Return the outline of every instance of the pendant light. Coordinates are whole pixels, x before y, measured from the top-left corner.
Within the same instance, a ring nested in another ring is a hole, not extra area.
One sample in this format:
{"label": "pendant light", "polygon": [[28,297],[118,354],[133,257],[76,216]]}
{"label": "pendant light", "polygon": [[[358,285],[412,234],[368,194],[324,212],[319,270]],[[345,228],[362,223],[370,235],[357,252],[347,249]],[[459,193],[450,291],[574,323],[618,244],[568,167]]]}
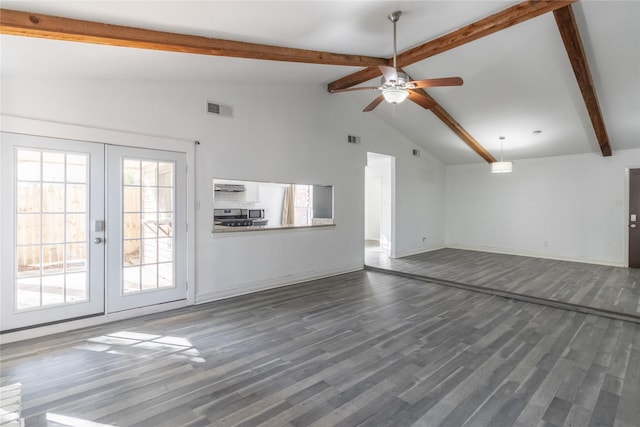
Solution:
{"label": "pendant light", "polygon": [[503,144],[505,137],[501,136],[499,137],[501,145],[500,161],[491,163],[491,173],[512,173],[512,161],[503,161]]}

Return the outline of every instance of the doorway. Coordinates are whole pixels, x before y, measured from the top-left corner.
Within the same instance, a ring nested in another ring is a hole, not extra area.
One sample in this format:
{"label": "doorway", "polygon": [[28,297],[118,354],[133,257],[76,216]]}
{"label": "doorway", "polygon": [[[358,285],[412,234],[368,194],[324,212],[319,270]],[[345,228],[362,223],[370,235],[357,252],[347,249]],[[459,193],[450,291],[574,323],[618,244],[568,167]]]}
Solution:
{"label": "doorway", "polygon": [[365,169],[365,217],[364,221],[365,243],[365,262],[367,257],[389,258],[395,256],[395,249],[393,220],[394,212],[395,184],[394,179],[395,157],[376,153],[367,152],[367,165]]}
{"label": "doorway", "polygon": [[2,179],[1,196],[5,207],[1,211],[1,254],[0,269],[2,305],[1,328],[4,332],[179,300],[186,299],[186,173],[184,153],[137,149],[94,143],[7,133],[3,133],[0,158]]}

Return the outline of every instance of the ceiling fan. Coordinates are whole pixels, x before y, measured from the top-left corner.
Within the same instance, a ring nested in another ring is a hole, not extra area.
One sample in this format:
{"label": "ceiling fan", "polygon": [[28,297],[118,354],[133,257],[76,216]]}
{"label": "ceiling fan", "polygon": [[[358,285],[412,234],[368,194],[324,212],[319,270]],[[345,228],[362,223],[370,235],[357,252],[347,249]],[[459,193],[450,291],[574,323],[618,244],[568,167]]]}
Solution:
{"label": "ceiling fan", "polygon": [[401,15],[401,11],[395,11],[388,15],[388,19],[393,23],[393,67],[385,66],[378,66],[382,74],[381,86],[376,86],[360,87],[332,90],[333,93],[362,90],[377,90],[381,92],[370,104],[365,107],[364,112],[372,111],[375,108],[384,100],[394,105],[402,102],[407,98],[422,107],[428,109],[434,105],[432,100],[414,89],[443,86],[459,86],[463,84],[463,80],[459,77],[453,77],[429,79],[417,80],[411,81],[406,73],[397,71],[396,60],[396,23]]}

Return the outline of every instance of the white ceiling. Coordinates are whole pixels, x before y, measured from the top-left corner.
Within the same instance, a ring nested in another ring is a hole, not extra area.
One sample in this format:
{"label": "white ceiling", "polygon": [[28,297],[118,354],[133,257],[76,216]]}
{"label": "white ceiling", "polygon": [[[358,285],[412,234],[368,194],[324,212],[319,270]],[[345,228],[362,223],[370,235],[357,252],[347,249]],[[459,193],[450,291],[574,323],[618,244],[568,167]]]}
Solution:
{"label": "white ceiling", "polygon": [[[398,48],[400,52],[511,6],[519,1],[113,1],[25,1],[1,1],[2,8],[20,10],[135,27],[257,43],[349,54],[389,57],[393,54],[392,27],[386,17],[391,11],[402,10],[403,14],[398,23]],[[600,151],[552,13],[542,16],[409,66],[405,68],[414,79],[459,76],[465,80],[462,87],[428,89],[429,93],[476,139],[496,157],[500,155],[498,135],[505,135],[504,157],[511,160]],[[360,69],[352,67],[300,64],[194,55],[8,36],[0,36],[2,76],[39,76],[117,79],[197,80],[235,83],[248,81],[323,85]],[[640,1],[583,1],[573,5],[613,151],[640,147]],[[409,102],[394,107],[383,102],[373,113],[358,112],[376,96],[374,91],[333,94],[353,101],[354,114],[372,114],[387,122],[446,164],[460,164],[484,161],[467,146],[431,113]],[[540,135],[532,135],[533,130],[543,130]]]}

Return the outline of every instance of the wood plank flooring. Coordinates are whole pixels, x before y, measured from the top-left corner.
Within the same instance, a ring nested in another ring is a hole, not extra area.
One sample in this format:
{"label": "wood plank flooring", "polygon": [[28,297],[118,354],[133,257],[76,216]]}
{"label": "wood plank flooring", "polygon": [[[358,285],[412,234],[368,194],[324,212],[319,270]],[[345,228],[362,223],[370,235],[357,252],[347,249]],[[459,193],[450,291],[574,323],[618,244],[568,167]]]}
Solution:
{"label": "wood plank flooring", "polygon": [[391,270],[453,281],[485,288],[490,288],[507,292],[630,315],[640,319],[640,269],[634,269],[546,259],[454,249],[443,249],[391,260],[375,248],[368,247],[365,258],[365,264]]}
{"label": "wood plank flooring", "polygon": [[637,426],[640,419],[640,325],[367,271],[358,272],[50,337],[4,345],[0,350],[1,384],[23,383],[23,413],[29,426],[65,424],[47,420],[47,413],[118,426],[490,426]]}

